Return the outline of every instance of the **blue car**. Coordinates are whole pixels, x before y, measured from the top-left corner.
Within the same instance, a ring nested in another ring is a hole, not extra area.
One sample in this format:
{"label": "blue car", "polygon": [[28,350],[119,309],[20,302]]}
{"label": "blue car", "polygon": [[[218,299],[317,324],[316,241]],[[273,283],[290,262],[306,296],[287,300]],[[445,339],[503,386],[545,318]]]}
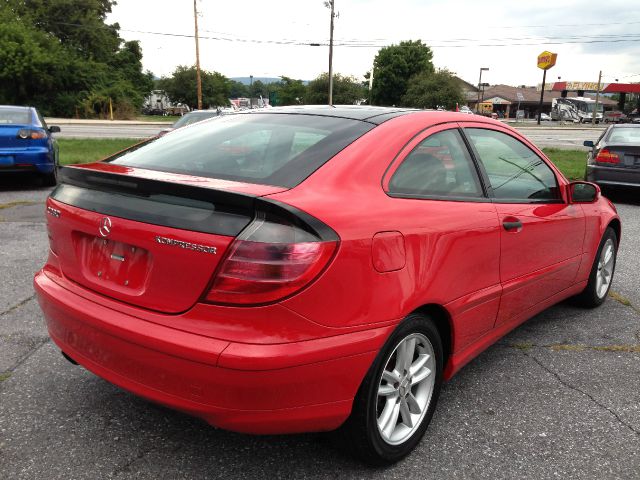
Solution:
{"label": "blue car", "polygon": [[60,131],[60,127],[54,126],[48,127],[40,113],[34,107],[6,106],[0,106],[0,174],[12,172],[30,172],[39,176],[45,185],[56,185],[56,179],[58,162],[58,146],[51,134]]}

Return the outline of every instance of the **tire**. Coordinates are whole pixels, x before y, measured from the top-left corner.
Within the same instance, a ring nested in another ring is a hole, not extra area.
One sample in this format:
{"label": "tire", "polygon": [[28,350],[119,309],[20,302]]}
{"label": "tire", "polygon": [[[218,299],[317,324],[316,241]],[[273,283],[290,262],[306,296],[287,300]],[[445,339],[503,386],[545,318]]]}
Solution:
{"label": "tire", "polygon": [[42,174],[40,178],[40,182],[42,186],[49,187],[58,185],[57,184],[57,169],[58,169],[57,165],[55,165],[53,170],[51,173],[47,174]]}
{"label": "tire", "polygon": [[[614,276],[618,244],[618,240],[615,231],[609,226],[605,231],[596,254],[587,285],[583,291],[574,298],[575,303],[586,308],[594,308],[601,305],[605,300],[609,291]],[[609,251],[611,255],[609,258]]]}
{"label": "tire", "polygon": [[[339,431],[343,446],[369,465],[383,465],[395,463],[411,452],[421,440],[432,418],[440,392],[443,368],[443,351],[441,339],[435,324],[427,316],[412,313],[396,329],[381,349],[363,381],[355,398],[351,415]],[[407,364],[411,374],[406,376]],[[398,360],[403,368],[399,371]],[[409,363],[402,360],[410,357]],[[382,429],[378,424],[387,425]],[[413,345],[413,351],[407,355]]]}

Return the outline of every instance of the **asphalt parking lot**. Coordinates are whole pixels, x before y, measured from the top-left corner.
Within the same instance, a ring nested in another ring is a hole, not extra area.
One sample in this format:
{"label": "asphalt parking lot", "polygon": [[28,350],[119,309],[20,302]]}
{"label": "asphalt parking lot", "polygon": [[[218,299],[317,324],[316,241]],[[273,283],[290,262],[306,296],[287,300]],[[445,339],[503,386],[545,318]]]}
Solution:
{"label": "asphalt parking lot", "polygon": [[0,478],[14,479],[237,478],[403,478],[438,479],[461,478],[521,479],[564,478],[596,479],[609,478],[640,479],[640,200],[631,196],[614,196],[624,226],[612,296],[597,310],[583,310],[564,303],[547,310],[519,328],[478,357],[445,386],[431,427],[415,452],[399,464],[385,469],[368,469],[335,449],[325,435],[248,436],[217,430],[196,419],[144,401],[67,362],[48,338],[32,287],[32,276],[46,259],[47,239],[42,205],[50,190],[6,182],[0,186]]}

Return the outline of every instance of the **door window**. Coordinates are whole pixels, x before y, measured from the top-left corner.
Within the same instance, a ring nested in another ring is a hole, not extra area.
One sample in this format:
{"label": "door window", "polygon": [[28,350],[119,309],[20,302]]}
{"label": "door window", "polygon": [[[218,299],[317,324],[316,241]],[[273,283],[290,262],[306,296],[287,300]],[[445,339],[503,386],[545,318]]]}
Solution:
{"label": "door window", "polygon": [[402,162],[393,175],[389,183],[389,192],[399,196],[464,197],[479,198],[484,196],[474,165],[464,142],[458,130],[452,129],[436,133],[428,137],[419,144],[415,148]]}
{"label": "door window", "polygon": [[554,201],[560,200],[559,190],[554,172],[535,152],[519,141],[504,133],[493,130],[474,128],[467,128],[465,132],[473,144],[486,171],[495,198],[507,202],[519,203],[523,202]]}

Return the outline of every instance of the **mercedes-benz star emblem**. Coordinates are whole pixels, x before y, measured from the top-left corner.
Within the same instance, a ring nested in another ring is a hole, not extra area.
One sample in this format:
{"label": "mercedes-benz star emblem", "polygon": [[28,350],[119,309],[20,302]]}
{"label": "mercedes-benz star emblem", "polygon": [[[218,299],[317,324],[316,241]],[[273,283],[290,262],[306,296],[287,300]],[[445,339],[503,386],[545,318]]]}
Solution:
{"label": "mercedes-benz star emblem", "polygon": [[101,236],[106,237],[111,233],[112,223],[111,219],[109,217],[105,217],[101,220],[99,228],[99,232]]}

